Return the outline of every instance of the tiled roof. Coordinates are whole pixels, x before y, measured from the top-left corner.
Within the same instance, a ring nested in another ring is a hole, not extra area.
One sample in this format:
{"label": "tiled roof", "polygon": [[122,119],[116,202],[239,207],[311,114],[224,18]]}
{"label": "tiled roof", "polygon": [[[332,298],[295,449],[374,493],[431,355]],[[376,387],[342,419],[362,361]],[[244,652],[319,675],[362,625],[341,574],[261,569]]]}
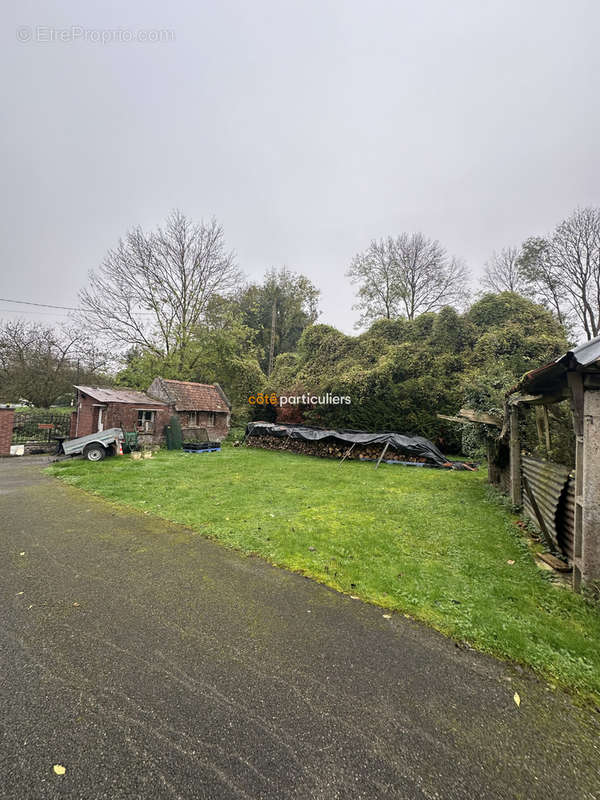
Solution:
{"label": "tiled roof", "polygon": [[157,406],[166,405],[162,401],[151,398],[143,392],[127,389],[115,389],[100,387],[75,385],[75,388],[84,393],[101,403],[124,403],[148,406]]}
{"label": "tiled roof", "polygon": [[228,412],[229,408],[224,395],[216,385],[163,379],[159,379],[166,393],[174,404],[177,411],[217,411]]}

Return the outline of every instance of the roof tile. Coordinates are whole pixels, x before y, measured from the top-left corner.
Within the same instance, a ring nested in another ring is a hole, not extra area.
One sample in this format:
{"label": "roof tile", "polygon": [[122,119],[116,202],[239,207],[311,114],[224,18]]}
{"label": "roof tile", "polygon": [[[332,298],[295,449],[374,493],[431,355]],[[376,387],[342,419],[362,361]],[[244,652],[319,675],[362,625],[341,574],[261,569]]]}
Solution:
{"label": "roof tile", "polygon": [[175,405],[176,411],[218,411],[227,412],[229,409],[222,395],[215,385],[163,379],[162,382]]}

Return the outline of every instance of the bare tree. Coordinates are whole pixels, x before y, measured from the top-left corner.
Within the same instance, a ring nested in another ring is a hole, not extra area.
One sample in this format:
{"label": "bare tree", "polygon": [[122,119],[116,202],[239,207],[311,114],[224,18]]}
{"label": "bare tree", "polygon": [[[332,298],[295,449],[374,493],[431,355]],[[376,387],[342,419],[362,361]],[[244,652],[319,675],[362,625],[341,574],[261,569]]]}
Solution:
{"label": "bare tree", "polygon": [[141,348],[160,356],[177,354],[183,366],[191,348],[194,330],[201,322],[211,299],[217,295],[226,296],[239,285],[241,274],[236,265],[234,254],[225,247],[223,230],[214,219],[208,224],[194,224],[181,212],[175,211],[167,218],[165,227],[148,234],[138,227],[128,232],[115,248],[109,251],[100,269],[90,274],[90,287],[81,292],[80,299],[88,324],[100,335],[117,347]]}
{"label": "bare tree", "polygon": [[103,376],[101,372],[106,366],[107,358],[99,352],[93,339],[85,332],[65,325],[58,328],[17,320],[4,322],[0,327],[0,401],[16,402],[23,398],[39,407],[48,407],[60,397],[71,392],[73,383],[93,377],[102,382]]}
{"label": "bare tree", "polygon": [[403,317],[413,320],[418,314],[437,310],[444,306],[460,302],[468,295],[467,284],[468,275],[465,266],[456,258],[450,257],[438,241],[429,239],[420,233],[409,234],[403,233],[395,239],[391,237],[380,241],[373,241],[367,250],[354,258],[347,274],[358,287],[358,302],[356,306],[362,313],[359,325],[381,318]]}
{"label": "bare tree", "polygon": [[520,250],[515,247],[508,247],[503,249],[498,253],[494,252],[491,258],[485,265],[482,284],[485,289],[494,293],[511,292],[523,295],[527,290],[527,284],[522,275],[519,266]]}
{"label": "bare tree", "polygon": [[572,323],[585,334],[588,340],[600,335],[600,209],[589,207],[576,210],[571,216],[558,225],[552,235],[545,239],[533,237],[524,243],[519,265],[532,293],[555,312],[560,322],[565,325]]}

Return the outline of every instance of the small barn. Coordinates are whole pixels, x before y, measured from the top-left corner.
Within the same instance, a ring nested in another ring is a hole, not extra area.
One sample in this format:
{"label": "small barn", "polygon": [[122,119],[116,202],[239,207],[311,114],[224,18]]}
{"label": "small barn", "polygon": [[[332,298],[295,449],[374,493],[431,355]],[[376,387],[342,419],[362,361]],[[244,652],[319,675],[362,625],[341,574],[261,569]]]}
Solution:
{"label": "small barn", "polygon": [[164,438],[164,428],[168,423],[172,412],[169,405],[142,392],[126,389],[77,385],[77,409],[72,415],[71,423],[70,438],[75,438],[118,426],[127,431],[137,431],[140,441],[148,443],[160,443]]}
{"label": "small barn", "polygon": [[219,384],[204,384],[186,381],[170,380],[156,377],[148,389],[148,395],[169,405],[178,415],[183,432],[184,438],[196,437],[199,429],[206,429],[210,441],[219,441],[226,437],[229,431],[231,412],[231,404]]}

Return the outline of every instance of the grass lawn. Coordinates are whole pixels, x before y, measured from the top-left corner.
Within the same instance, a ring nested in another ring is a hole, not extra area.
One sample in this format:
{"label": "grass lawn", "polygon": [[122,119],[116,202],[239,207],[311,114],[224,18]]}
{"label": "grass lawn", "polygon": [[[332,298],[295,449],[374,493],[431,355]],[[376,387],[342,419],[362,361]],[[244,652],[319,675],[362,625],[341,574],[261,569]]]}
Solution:
{"label": "grass lawn", "polygon": [[562,685],[600,706],[600,609],[553,583],[535,565],[526,540],[500,502],[488,499],[484,472],[468,473],[383,465],[376,471],[371,464],[333,461],[254,449],[225,447],[221,453],[198,455],[162,451],[152,460],[134,461],[128,458],[110,458],[99,464],[80,461],[64,462],[49,468],[52,474],[76,486],[109,499],[185,525],[229,547],[259,555],[276,564],[314,578],[338,590],[424,621],[441,631],[481,650],[531,666],[553,684]]}

